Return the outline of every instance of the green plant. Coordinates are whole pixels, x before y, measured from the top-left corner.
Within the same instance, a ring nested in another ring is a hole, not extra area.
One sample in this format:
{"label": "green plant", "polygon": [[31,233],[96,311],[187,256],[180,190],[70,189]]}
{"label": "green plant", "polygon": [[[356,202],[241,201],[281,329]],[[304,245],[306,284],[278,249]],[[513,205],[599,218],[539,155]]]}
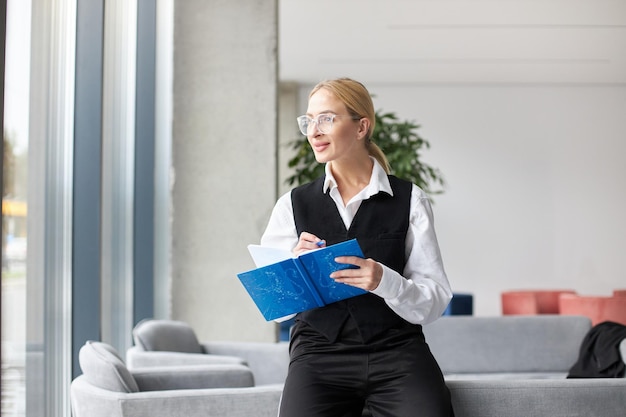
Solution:
{"label": "green plant", "polygon": [[[372,136],[372,141],[380,147],[387,157],[393,174],[398,177],[412,182],[421,188],[430,195],[443,193],[445,182],[440,171],[421,161],[421,151],[430,148],[430,143],[419,135],[417,131],[421,126],[410,121],[400,121],[394,113],[376,111],[376,126]],[[315,179],[324,174],[324,165],[317,162],[305,136],[288,143],[296,153],[288,162],[288,166],[295,170],[294,174],[287,178],[286,182],[290,185],[301,185]]]}

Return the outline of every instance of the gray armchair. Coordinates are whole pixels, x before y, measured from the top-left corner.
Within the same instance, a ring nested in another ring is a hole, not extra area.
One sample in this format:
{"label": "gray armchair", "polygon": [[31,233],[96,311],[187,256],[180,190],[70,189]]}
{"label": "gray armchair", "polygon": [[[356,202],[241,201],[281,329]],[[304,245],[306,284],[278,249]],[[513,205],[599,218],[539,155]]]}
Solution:
{"label": "gray armchair", "polygon": [[175,417],[238,417],[251,416],[276,417],[282,388],[281,384],[261,387],[254,387],[254,380],[251,370],[245,366],[237,363],[171,367],[157,367],[129,370],[114,348],[104,343],[89,341],[79,351],[79,362],[83,373],[71,383],[71,400],[73,417],[122,417],[126,416]]}
{"label": "gray armchair", "polygon": [[180,321],[147,319],[138,323],[133,330],[132,334],[135,345],[129,349],[126,355],[127,364],[130,369],[155,366],[217,364],[246,364],[242,358],[229,355],[223,355],[209,354],[204,347],[200,344],[194,331],[188,324]]}
{"label": "gray armchair", "polygon": [[233,342],[229,341],[199,342],[194,330],[186,323],[180,321],[147,319],[137,324],[133,330],[133,337],[135,345],[127,351],[126,360],[130,369],[159,366],[172,366],[206,364],[242,364],[247,366],[252,370],[256,385],[279,384],[284,382],[289,362],[288,342],[273,343],[261,342]]}

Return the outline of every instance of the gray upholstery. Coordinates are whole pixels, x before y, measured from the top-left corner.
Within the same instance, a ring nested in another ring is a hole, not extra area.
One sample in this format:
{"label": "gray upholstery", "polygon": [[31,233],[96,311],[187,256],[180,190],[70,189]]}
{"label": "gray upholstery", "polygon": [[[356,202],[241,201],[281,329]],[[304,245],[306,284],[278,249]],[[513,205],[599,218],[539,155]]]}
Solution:
{"label": "gray upholstery", "polygon": [[[564,380],[536,380],[492,381],[463,380],[446,382],[450,389],[456,417],[622,417],[626,408],[626,379]],[[272,417],[276,417],[282,389],[280,385],[248,388],[183,390],[155,392],[122,393],[103,390],[92,386],[81,375],[72,384],[71,390],[75,417]]]}
{"label": "gray upholstery", "polygon": [[[261,389],[254,387],[254,378],[251,370],[246,366],[239,364],[222,364],[168,367],[153,367],[129,371],[113,347],[101,342],[88,341],[79,351],[79,360],[83,374],[72,382],[71,391],[73,417],[147,416],[242,416],[246,415],[275,416],[282,386],[277,385]],[[258,413],[252,406],[251,402],[257,400],[265,408]],[[242,402],[237,402],[235,398],[242,393]],[[232,412],[224,412],[230,408]],[[201,393],[203,399],[197,396]]]}
{"label": "gray upholstery", "polygon": [[128,393],[116,392],[102,389],[89,383],[83,374],[74,380],[71,385],[71,393],[73,417],[253,417],[276,417],[282,389],[282,385],[276,385],[256,387],[200,389],[190,389]]}
{"label": "gray upholstery", "polygon": [[570,379],[552,380],[533,379],[529,380],[474,380],[446,381],[451,393],[455,417],[624,417],[626,408],[626,379]]}
{"label": "gray upholstery", "polygon": [[113,347],[103,342],[87,341],[79,352],[79,363],[84,376],[90,384],[109,391],[132,393],[142,391],[180,389],[211,388],[249,387],[254,385],[254,376],[249,367],[239,364],[217,364],[188,366],[140,368],[133,370],[129,370]]}
{"label": "gray upholstery", "polygon": [[261,385],[283,383],[287,375],[289,360],[289,344],[286,342],[270,343],[258,342],[236,342],[216,341],[214,342],[206,342],[202,344],[206,352],[221,356],[230,355],[242,358],[252,371],[254,375],[256,385]]}
{"label": "gray upholstery", "polygon": [[[425,333],[432,350],[442,365],[451,394],[456,417],[622,417],[626,408],[626,379],[565,379],[564,376],[577,357],[581,342],[591,325],[587,318],[564,316],[530,316],[480,317],[447,316],[425,327]],[[144,382],[133,369],[130,374],[137,379],[140,392],[129,393],[107,390],[94,386],[84,374],[74,380],[71,388],[74,417],[252,417],[276,417],[283,384],[236,388],[194,389],[177,389],[173,386],[160,388],[169,390],[143,392]],[[288,365],[288,344],[284,343],[211,342],[202,344],[204,351],[217,354],[228,353],[241,358],[256,368],[253,372],[263,374],[261,381],[270,381],[273,373],[275,378],[282,382]],[[620,346],[622,355],[626,355],[626,340]],[[159,371],[156,366],[144,372]],[[558,379],[545,379],[556,375],[560,375]],[[190,366],[179,366],[177,372]]]}
{"label": "gray upholstery", "polygon": [[200,343],[193,329],[185,322],[170,320],[145,319],[137,324],[132,332],[135,345],[126,352],[126,358],[127,366],[131,369],[146,367],[215,364],[246,364],[244,359],[236,356],[208,354]]}
{"label": "gray upholstery", "polygon": [[[244,342],[227,342],[221,341],[199,343],[194,331],[188,324],[178,321],[148,319],[139,323],[132,332],[136,344],[126,352],[126,359],[129,369],[135,369],[148,367],[211,364],[243,364],[249,367],[253,372],[256,385],[283,383],[286,376],[289,360],[288,343]],[[183,341],[175,342],[168,340],[173,337],[180,337]],[[193,352],[188,351],[197,343],[199,347]],[[164,351],[165,346],[173,351]],[[146,349],[155,347],[156,351]]]}
{"label": "gray upholstery", "polygon": [[137,346],[133,346],[126,352],[126,362],[129,369],[134,369],[146,367],[163,366],[199,365],[216,364],[241,364],[246,365],[246,361],[240,357],[225,355],[198,353],[175,352],[161,351],[146,351]]}
{"label": "gray upholstery", "polygon": [[135,344],[145,351],[167,351],[191,353],[204,353],[193,329],[187,324],[180,321],[147,319],[138,323],[133,330],[133,337]]}
{"label": "gray upholstery", "polygon": [[142,368],[131,370],[132,375],[135,380],[140,391],[153,391],[179,389],[223,388],[249,387],[254,386],[254,378],[250,369],[244,365],[236,364],[213,364],[215,365],[183,366],[174,368],[170,367]]}
{"label": "gray upholstery", "polygon": [[580,316],[539,315],[529,316],[474,317],[470,316],[445,316],[423,328],[428,343],[447,379],[469,378],[478,379],[564,378],[577,359],[581,343],[591,326],[590,319]]}
{"label": "gray upholstery", "polygon": [[138,385],[126,367],[123,361],[115,350],[109,345],[101,342],[91,341],[87,341],[85,345],[79,350],[79,363],[85,377],[90,383],[94,385],[110,391],[131,393],[139,391]]}
{"label": "gray upholstery", "polygon": [[549,417],[616,417],[626,415],[626,379],[565,379],[569,369],[578,358],[581,343],[592,325],[587,317],[538,315],[540,316],[510,316],[492,317],[446,316],[424,327],[426,338],[443,371],[451,394],[456,417],[518,417],[522,416]]}

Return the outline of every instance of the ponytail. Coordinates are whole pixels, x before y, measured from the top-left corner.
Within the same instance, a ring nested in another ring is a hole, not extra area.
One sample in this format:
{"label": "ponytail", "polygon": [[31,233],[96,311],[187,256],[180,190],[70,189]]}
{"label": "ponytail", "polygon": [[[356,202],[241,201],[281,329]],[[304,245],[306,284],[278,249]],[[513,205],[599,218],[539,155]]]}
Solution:
{"label": "ponytail", "polygon": [[375,158],[383,168],[387,174],[390,174],[391,169],[388,160],[386,156],[379,146],[372,142],[371,140],[367,139],[367,148],[369,155]]}

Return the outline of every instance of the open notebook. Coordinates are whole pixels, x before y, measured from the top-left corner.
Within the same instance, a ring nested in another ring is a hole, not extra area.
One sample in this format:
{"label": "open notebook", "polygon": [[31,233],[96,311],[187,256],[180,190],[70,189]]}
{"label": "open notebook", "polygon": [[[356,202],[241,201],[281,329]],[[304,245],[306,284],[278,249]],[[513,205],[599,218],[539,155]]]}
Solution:
{"label": "open notebook", "polygon": [[333,260],[340,256],[355,256],[364,257],[357,240],[353,239],[348,241],[307,252],[295,257],[290,252],[256,245],[249,245],[248,250],[258,268],[238,274],[238,277],[266,320],[269,321],[352,297],[364,294],[366,290],[333,281],[329,275],[336,270],[357,267],[347,264],[339,264]]}

